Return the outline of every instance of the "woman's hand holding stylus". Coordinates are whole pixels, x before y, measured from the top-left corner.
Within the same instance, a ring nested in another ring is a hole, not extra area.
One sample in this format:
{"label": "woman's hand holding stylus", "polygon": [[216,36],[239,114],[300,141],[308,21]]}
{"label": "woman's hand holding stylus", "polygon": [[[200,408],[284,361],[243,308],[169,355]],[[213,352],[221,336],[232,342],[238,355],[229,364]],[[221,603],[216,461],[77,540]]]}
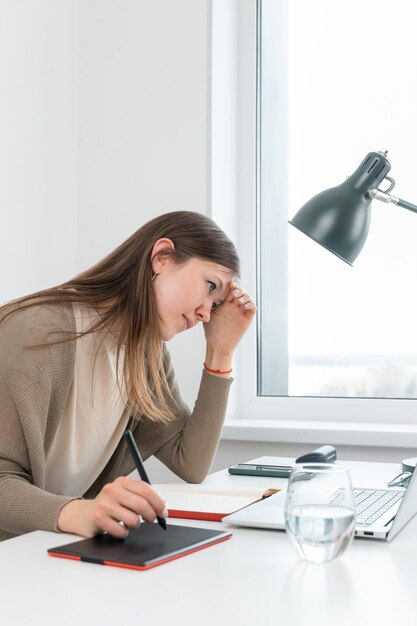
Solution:
{"label": "woman's hand holding stylus", "polygon": [[86,537],[90,537],[100,532],[107,532],[115,537],[122,539],[127,536],[129,528],[137,528],[142,518],[148,522],[153,522],[157,516],[166,517],[166,505],[164,501],[150,485],[143,481],[126,477],[119,477],[115,481],[104,486],[100,493],[92,500],[74,500],[64,505],[59,514],[57,525],[59,531],[78,534]]}

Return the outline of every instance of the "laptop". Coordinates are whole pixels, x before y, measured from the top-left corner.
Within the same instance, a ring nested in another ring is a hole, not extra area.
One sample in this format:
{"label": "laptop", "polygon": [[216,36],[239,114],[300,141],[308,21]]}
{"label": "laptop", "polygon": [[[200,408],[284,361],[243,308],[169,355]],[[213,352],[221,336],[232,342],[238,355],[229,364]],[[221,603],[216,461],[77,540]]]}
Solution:
{"label": "laptop", "polygon": [[[381,540],[391,541],[417,512],[417,472],[414,472],[406,489],[402,488],[354,488],[356,508],[356,519],[355,536]],[[282,489],[280,492],[222,518],[222,522],[235,525],[270,529],[285,530],[284,508],[286,495],[286,489]]]}

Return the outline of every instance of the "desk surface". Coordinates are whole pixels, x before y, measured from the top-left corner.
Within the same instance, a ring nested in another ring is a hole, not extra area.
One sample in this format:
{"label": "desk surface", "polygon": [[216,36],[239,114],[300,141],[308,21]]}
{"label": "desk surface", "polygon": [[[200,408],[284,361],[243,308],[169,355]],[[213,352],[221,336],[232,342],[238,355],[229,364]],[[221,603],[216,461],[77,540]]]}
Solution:
{"label": "desk surface", "polygon": [[[147,624],[154,626],[226,625],[230,626],[329,625],[335,620],[338,625],[360,626],[365,623],[392,626],[402,619],[408,624],[417,624],[417,515],[391,543],[357,539],[341,559],[325,565],[308,564],[299,560],[284,532],[230,527],[234,535],[230,540],[145,572],[58,559],[47,555],[47,548],[73,541],[76,537],[39,531],[0,543],[0,611],[2,623],[15,625],[104,626]],[[241,488],[247,486],[264,488],[285,484],[285,479],[232,476],[223,471],[210,475],[204,483],[214,486]],[[355,485],[362,482],[362,477],[374,478],[376,487],[400,472],[398,464],[345,463],[350,467]],[[218,528],[227,527],[219,523],[173,520],[169,523]]]}

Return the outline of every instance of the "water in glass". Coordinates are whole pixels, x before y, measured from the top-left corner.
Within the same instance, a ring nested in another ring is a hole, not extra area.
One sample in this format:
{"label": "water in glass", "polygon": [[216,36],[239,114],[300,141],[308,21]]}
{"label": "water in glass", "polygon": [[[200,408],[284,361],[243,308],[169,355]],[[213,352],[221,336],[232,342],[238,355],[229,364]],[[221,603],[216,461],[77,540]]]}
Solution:
{"label": "water in glass", "polygon": [[330,561],[343,554],[353,538],[355,523],[355,514],[354,497],[348,470],[339,466],[325,465],[308,464],[294,468],[291,475],[288,489],[285,509],[286,531],[291,542],[295,547],[300,557],[306,560],[318,563]]}

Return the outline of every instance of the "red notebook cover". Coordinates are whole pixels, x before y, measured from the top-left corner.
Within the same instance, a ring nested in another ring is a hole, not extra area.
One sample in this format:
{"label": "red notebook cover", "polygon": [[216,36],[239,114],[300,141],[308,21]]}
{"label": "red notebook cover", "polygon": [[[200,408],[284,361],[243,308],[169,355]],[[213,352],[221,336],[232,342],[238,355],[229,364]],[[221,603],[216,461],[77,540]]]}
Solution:
{"label": "red notebook cover", "polygon": [[235,510],[228,512],[217,513],[202,511],[176,510],[174,509],[168,509],[168,518],[174,518],[191,519],[203,521],[213,521],[218,522],[222,520],[226,516],[237,510]]}
{"label": "red notebook cover", "polygon": [[205,487],[184,486],[172,484],[173,485],[156,485],[157,492],[166,500],[169,518],[177,518],[212,521],[221,521],[222,518],[260,500],[261,498],[266,497],[277,490],[269,490],[262,495],[259,490],[247,491],[225,490],[223,491]]}
{"label": "red notebook cover", "polygon": [[128,537],[122,540],[113,537],[107,534],[100,534],[92,538],[86,539],[49,549],[48,554],[52,556],[107,565],[140,570],[145,570],[219,543],[231,537],[233,533],[226,531],[220,531],[167,524],[167,531],[163,530],[157,523],[148,523],[144,522],[136,529],[130,531]]}
{"label": "red notebook cover", "polygon": [[230,514],[226,512],[222,513],[203,512],[205,511],[186,511],[182,510],[168,509],[168,514],[169,518],[174,518],[191,519],[205,521],[221,521],[223,517],[224,517]]}

